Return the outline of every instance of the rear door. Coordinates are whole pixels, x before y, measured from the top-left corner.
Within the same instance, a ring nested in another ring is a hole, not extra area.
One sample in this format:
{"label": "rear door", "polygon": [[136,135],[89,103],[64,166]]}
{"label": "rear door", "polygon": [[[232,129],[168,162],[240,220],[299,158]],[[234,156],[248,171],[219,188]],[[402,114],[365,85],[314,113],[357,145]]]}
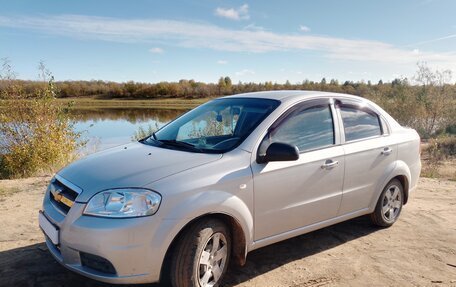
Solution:
{"label": "rear door", "polygon": [[286,112],[274,123],[260,145],[258,153],[263,155],[270,143],[281,142],[297,146],[300,152],[300,158],[296,161],[290,161],[261,163],[253,162],[252,166],[254,181],[254,200],[255,240],[259,240],[332,218],[336,216],[340,205],[342,194],[344,163],[344,152],[338,138],[338,123],[333,121],[333,115],[334,109],[329,99],[322,99],[305,102],[297,105]]}
{"label": "rear door", "polygon": [[382,177],[383,179],[396,158],[397,152],[397,146],[389,144],[388,127],[385,122],[377,112],[370,108],[357,102],[343,100],[337,101],[336,110],[341,121],[342,131],[342,137],[345,143],[343,146],[345,154],[345,170],[342,203],[339,214],[341,215],[353,212],[369,207],[376,192],[377,184]]}

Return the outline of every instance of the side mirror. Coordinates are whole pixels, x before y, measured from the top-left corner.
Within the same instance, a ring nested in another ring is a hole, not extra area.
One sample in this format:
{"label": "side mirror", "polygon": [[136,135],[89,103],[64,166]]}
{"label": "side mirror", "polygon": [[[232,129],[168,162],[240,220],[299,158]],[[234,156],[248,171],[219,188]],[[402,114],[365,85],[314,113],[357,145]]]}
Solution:
{"label": "side mirror", "polygon": [[256,159],[258,163],[265,163],[273,161],[294,161],[299,159],[299,151],[297,147],[285,143],[275,142],[268,146],[265,156],[260,156]]}

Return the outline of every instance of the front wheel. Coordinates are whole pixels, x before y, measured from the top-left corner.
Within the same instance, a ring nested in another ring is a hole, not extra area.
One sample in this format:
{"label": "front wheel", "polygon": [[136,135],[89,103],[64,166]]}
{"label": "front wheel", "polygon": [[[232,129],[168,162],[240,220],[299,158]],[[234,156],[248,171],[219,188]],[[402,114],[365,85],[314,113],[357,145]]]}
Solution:
{"label": "front wheel", "polygon": [[394,179],[388,183],[384,189],[378,200],[375,210],[371,215],[371,219],[374,224],[381,227],[388,227],[394,224],[401,212],[403,204],[403,187],[399,180]]}
{"label": "front wheel", "polygon": [[228,227],[221,221],[214,219],[204,219],[195,223],[187,230],[181,236],[174,252],[171,264],[171,284],[175,287],[195,287],[218,286],[228,266],[231,247],[231,236]]}

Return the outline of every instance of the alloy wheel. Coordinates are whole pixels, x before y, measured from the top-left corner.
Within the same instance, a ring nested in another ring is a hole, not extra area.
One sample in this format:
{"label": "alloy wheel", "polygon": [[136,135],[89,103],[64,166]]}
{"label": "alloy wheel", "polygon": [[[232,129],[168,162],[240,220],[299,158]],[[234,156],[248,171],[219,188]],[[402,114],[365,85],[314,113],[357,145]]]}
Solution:
{"label": "alloy wheel", "polygon": [[227,247],[227,240],[223,233],[217,232],[212,235],[207,242],[201,254],[199,259],[198,278],[200,286],[205,287],[210,287],[216,285],[219,281],[222,275],[227,259],[228,252]]}
{"label": "alloy wheel", "polygon": [[385,193],[384,196],[382,204],[382,215],[386,222],[394,222],[398,216],[400,212],[402,205],[402,193],[399,187],[395,185],[391,185]]}

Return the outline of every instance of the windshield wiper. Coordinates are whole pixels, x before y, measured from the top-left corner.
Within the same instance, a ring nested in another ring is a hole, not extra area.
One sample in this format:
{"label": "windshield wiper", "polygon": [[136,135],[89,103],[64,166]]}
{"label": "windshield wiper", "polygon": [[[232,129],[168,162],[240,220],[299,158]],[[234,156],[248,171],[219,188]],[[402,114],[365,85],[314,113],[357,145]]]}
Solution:
{"label": "windshield wiper", "polygon": [[163,140],[159,139],[161,140],[156,140],[166,145],[178,147],[183,147],[188,149],[195,150],[201,152],[202,150],[194,145],[183,141],[169,140]]}
{"label": "windshield wiper", "polygon": [[156,145],[160,143],[160,142],[157,138],[155,134],[156,133],[152,133],[151,135],[145,138],[139,140],[137,141],[144,144],[148,144],[151,145],[149,144]]}

